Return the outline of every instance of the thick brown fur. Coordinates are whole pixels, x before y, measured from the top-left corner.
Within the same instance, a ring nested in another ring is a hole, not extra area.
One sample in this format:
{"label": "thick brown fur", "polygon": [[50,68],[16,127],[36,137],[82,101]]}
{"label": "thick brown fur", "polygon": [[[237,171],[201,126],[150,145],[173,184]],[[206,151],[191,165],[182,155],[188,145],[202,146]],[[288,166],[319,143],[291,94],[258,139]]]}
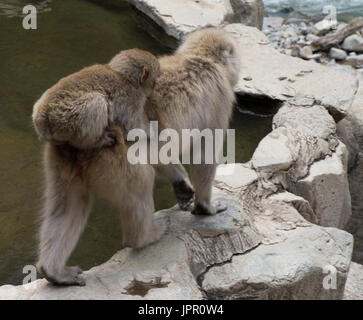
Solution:
{"label": "thick brown fur", "polygon": [[[178,131],[180,138],[182,129],[227,129],[232,112],[235,97],[233,89],[237,82],[239,70],[239,61],[238,52],[226,32],[213,28],[209,28],[189,34],[184,42],[173,55],[159,58],[161,75],[156,79],[154,90],[145,107],[149,120],[157,120],[159,124],[159,129],[172,128]],[[195,204],[193,214],[215,214],[219,209],[211,206],[211,191],[216,169],[216,163],[212,164],[196,164],[190,166],[190,179],[195,189]],[[177,165],[159,165],[155,168],[170,180],[173,185],[181,207],[187,207],[193,191],[187,182],[186,173],[182,167]],[[181,153],[191,150],[181,150]]]}
{"label": "thick brown fur", "polygon": [[141,119],[145,102],[153,87],[155,78],[159,72],[159,64],[156,58],[148,52],[137,49],[132,49],[119,52],[107,65],[95,65],[85,68],[78,72],[63,78],[56,84],[46,91],[34,105],[32,118],[36,131],[41,139],[56,144],[68,143],[76,148],[85,149],[103,146],[103,135],[108,124],[114,123],[120,125],[126,132],[132,128],[143,126]]}
{"label": "thick brown fur", "polygon": [[149,165],[131,165],[127,159],[127,147],[125,143],[123,133],[120,127],[112,126],[106,129],[115,136],[116,144],[112,147],[89,151],[45,143],[44,159],[46,178],[46,200],[40,233],[40,243],[38,267],[50,282],[60,285],[84,285],[85,281],[79,276],[80,270],[76,267],[65,267],[65,263],[73,250],[86,223],[91,207],[91,192],[111,202],[119,210],[121,219],[123,241],[122,245],[126,247],[139,248],[147,246],[160,238],[165,230],[153,221],[154,206],[153,195],[154,169]]}
{"label": "thick brown fur", "polygon": [[153,199],[154,169],[149,165],[131,165],[127,159],[127,146],[124,140],[127,133],[131,128],[144,126],[142,119],[146,99],[153,87],[155,78],[160,70],[157,59],[149,53],[136,49],[123,51],[113,58],[108,65],[95,65],[62,79],[45,93],[34,106],[33,119],[36,130],[40,138],[45,141],[44,162],[46,186],[45,193],[45,203],[40,234],[39,256],[38,267],[48,280],[57,285],[84,285],[85,281],[79,275],[80,269],[76,267],[65,267],[66,262],[74,248],[85,225],[90,211],[90,193],[93,192],[111,201],[120,211],[123,234],[123,245],[135,248],[141,248],[159,239],[163,233],[163,229],[153,223],[154,204]]}

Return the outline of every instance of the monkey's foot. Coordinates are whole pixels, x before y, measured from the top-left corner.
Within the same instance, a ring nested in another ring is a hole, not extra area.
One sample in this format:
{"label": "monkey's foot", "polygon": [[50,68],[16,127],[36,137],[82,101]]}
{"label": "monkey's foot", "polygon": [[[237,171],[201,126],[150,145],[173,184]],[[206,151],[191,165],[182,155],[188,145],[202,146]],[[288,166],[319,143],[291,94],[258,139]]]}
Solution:
{"label": "monkey's foot", "polygon": [[197,203],[194,208],[191,212],[194,215],[214,215],[216,214],[224,211],[227,210],[227,206],[226,205],[219,202],[217,202],[215,206],[213,206],[210,204],[202,202],[198,203]]}
{"label": "monkey's foot", "polygon": [[181,210],[187,211],[189,210],[194,199],[194,194],[195,192],[193,187],[190,183],[190,182],[184,179],[185,180],[175,181],[173,184],[174,193],[177,199],[178,203],[178,204]]}
{"label": "monkey's foot", "polygon": [[55,285],[64,286],[70,286],[74,285],[79,286],[85,286],[86,283],[84,279],[78,276],[82,271],[79,267],[75,266],[77,267],[65,267],[63,271],[59,273],[57,272],[53,273],[46,271],[42,266],[41,268],[41,272],[48,281]]}
{"label": "monkey's foot", "polygon": [[69,274],[77,275],[83,273],[83,270],[78,266],[66,266],[65,268],[66,272],[71,273]]}

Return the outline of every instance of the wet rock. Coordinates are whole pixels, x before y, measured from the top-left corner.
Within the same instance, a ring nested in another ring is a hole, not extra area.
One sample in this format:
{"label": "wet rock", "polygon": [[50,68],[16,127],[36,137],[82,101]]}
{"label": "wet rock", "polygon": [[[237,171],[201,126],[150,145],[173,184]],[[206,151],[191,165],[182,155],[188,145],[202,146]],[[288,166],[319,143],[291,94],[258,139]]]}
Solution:
{"label": "wet rock", "polygon": [[342,48],[349,51],[362,52],[363,52],[363,38],[356,34],[354,34],[346,38],[345,39],[342,44]]}
{"label": "wet rock", "polygon": [[331,48],[329,52],[329,54],[330,58],[338,60],[343,60],[347,58],[347,53],[343,50],[336,48]]}

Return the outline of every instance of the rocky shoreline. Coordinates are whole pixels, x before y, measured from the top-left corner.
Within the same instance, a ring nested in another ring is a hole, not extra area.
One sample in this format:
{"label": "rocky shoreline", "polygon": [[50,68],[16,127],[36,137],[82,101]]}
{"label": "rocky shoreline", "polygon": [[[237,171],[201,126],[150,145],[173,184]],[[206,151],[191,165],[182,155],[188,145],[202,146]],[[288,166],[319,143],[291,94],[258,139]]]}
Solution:
{"label": "rocky shoreline", "polygon": [[324,37],[332,36],[348,26],[348,23],[342,22],[335,22],[331,23],[326,20],[322,20],[318,22],[305,22],[285,23],[284,18],[280,17],[266,17],[264,20],[263,31],[273,45],[275,49],[282,53],[307,60],[313,60],[319,63],[330,66],[339,65],[346,65],[358,69],[363,69],[363,29],[358,29],[352,34],[347,36],[334,46],[326,50],[322,50],[314,44]]}

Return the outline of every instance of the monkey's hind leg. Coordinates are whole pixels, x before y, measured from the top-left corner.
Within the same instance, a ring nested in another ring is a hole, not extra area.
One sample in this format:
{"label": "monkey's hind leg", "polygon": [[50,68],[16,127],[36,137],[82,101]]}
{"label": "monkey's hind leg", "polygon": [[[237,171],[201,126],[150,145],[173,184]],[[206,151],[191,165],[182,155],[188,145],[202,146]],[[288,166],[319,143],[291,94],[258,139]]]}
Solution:
{"label": "monkey's hind leg", "polygon": [[188,211],[193,203],[195,190],[189,180],[188,175],[184,167],[180,164],[172,164],[164,165],[160,164],[155,167],[158,173],[162,176],[166,177],[173,186],[174,193],[177,199],[179,207],[183,210]]}
{"label": "monkey's hind leg", "polygon": [[84,228],[90,211],[90,198],[87,190],[79,177],[75,177],[68,185],[59,171],[53,168],[53,172],[47,172],[46,201],[40,235],[40,242],[38,267],[48,281],[58,285],[74,285],[85,286],[85,280],[79,277],[80,268],[76,267],[65,267],[66,262],[77,243],[80,235]]}
{"label": "monkey's hind leg", "polygon": [[193,209],[191,213],[195,215],[215,215],[215,214],[226,210],[227,208],[224,204],[218,203],[215,206],[211,204],[211,197],[213,182],[215,176],[216,170],[216,164],[196,164],[190,166],[190,177],[192,182],[195,187],[196,191],[195,198],[195,204]]}
{"label": "monkey's hind leg", "polygon": [[[154,176],[152,173],[144,182],[144,188],[140,185],[133,188],[127,196],[124,202],[121,215],[122,232],[123,240],[123,246],[134,248],[143,248],[155,242],[161,238],[165,232],[166,226],[153,220],[153,215],[155,211],[153,196],[153,186]],[[152,171],[153,174],[153,169],[149,167]]]}

